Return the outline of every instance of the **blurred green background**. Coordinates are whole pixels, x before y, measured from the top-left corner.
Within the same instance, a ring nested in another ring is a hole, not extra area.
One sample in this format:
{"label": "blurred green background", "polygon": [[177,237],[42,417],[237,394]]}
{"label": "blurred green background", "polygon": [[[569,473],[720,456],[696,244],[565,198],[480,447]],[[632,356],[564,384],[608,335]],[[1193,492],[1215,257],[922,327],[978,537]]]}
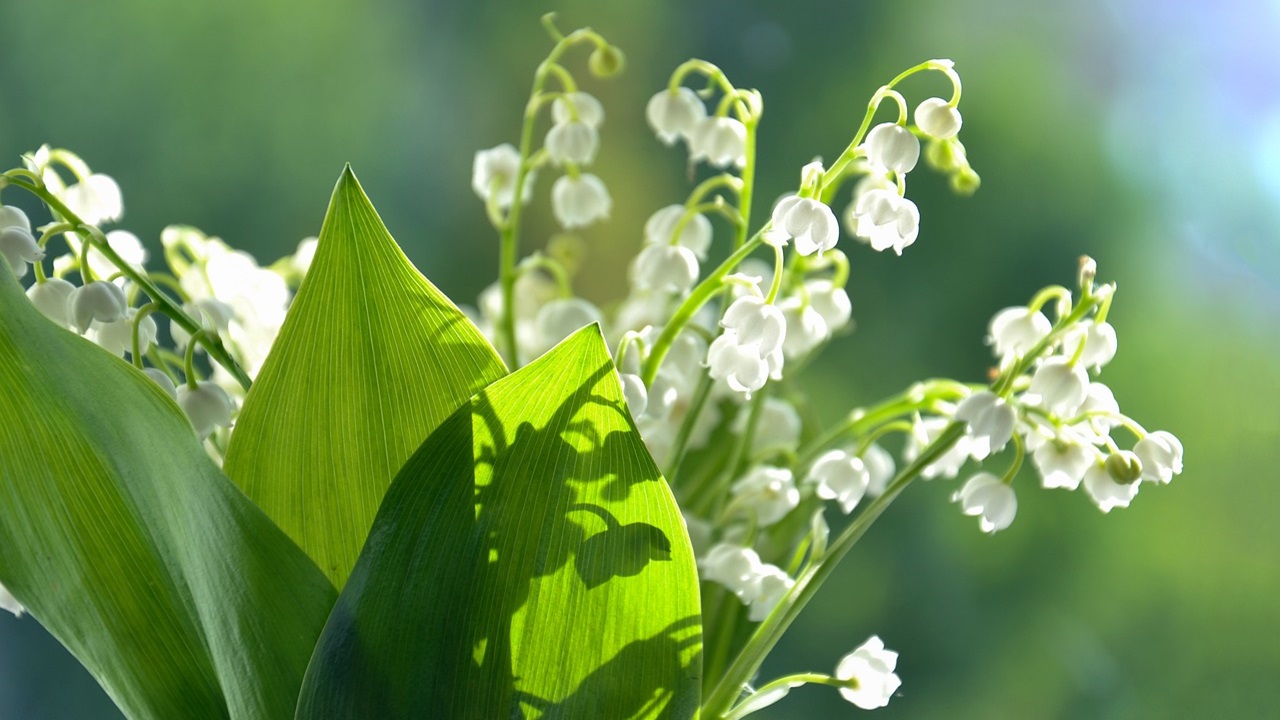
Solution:
{"label": "blurred green background", "polygon": [[[990,361],[982,339],[989,316],[1049,283],[1072,283],[1077,255],[1088,252],[1120,290],[1111,318],[1120,333],[1120,354],[1104,375],[1125,411],[1152,429],[1170,429],[1185,443],[1187,471],[1169,487],[1146,487],[1130,509],[1103,516],[1080,494],[1038,490],[1030,473],[1019,481],[1020,514],[1011,529],[989,538],[947,501],[953,484],[938,482],[913,487],[857,549],[770,660],[764,675],[829,669],[872,632],[901,654],[902,691],[880,718],[1271,718],[1280,699],[1280,492],[1274,476],[1280,428],[1280,4],[1241,0],[924,1],[908,3],[712,1],[530,4],[506,0],[446,3],[417,0],[2,2],[0,9],[0,156],[10,165],[43,142],[73,149],[125,188],[127,227],[157,250],[159,229],[172,222],[192,223],[269,262],[318,230],[333,182],[349,160],[410,258],[458,302],[469,302],[496,274],[496,243],[469,185],[473,150],[515,140],[531,73],[549,46],[537,17],[557,9],[564,29],[590,23],[629,53],[628,73],[614,82],[583,81],[609,111],[598,168],[616,199],[611,222],[585,231],[590,254],[576,287],[598,303],[614,299],[647,214],[686,193],[682,152],[663,150],[643,123],[643,105],[678,63],[694,55],[720,64],[737,83],[765,93],[758,213],[796,182],[801,164],[842,150],[871,92],[901,69],[931,57],[951,57],[965,81],[963,138],[984,185],[973,199],[955,198],[936,174],[913,172],[909,191],[922,213],[921,239],[899,259],[849,243],[856,332],[835,342],[805,379],[828,420],[927,375],[981,380]],[[0,719],[57,720],[119,717],[97,686],[33,620],[0,616]],[[759,718],[824,718],[856,715],[831,689],[807,686]],[[543,179],[524,251],[539,247],[553,231]],[[945,90],[944,80],[930,77],[903,86],[911,103]]]}

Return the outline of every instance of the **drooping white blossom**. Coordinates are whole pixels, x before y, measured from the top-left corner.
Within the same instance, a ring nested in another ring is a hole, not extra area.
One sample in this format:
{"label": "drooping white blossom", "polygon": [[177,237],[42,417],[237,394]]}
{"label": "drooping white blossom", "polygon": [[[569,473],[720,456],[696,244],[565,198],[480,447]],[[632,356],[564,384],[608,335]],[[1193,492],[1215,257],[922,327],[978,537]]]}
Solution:
{"label": "drooping white blossom", "polygon": [[766,619],[794,586],[795,582],[785,571],[771,564],[764,564],[760,569],[755,579],[754,593],[750,600],[748,611],[748,620],[752,622],[761,622]]}
{"label": "drooping white blossom", "polygon": [[551,111],[553,122],[557,124],[563,124],[576,120],[594,129],[599,127],[603,123],[605,116],[603,105],[593,96],[580,90],[559,96],[553,100]]}
{"label": "drooping white blossom", "polygon": [[23,210],[19,207],[13,206],[0,205],[0,229],[15,227],[25,230],[30,233],[32,229],[29,219]]}
{"label": "drooping white blossom", "polygon": [[1000,358],[1010,358],[1022,356],[1049,334],[1052,329],[1052,324],[1044,314],[1038,311],[1033,311],[1023,305],[1004,309],[995,314],[990,322],[987,342],[992,345],[996,356]]}
{"label": "drooping white blossom", "polygon": [[[90,339],[106,350],[118,356],[133,352],[133,333],[135,321],[138,312],[137,308],[128,308],[125,315],[114,322],[104,323],[95,323],[89,334]],[[150,314],[138,321],[139,353],[144,355],[155,340],[157,333],[157,324]]]}
{"label": "drooping white blossom", "polygon": [[1047,489],[1058,488],[1073,490],[1078,488],[1087,470],[1098,461],[1096,451],[1084,442],[1075,439],[1068,434],[1057,438],[1046,440],[1033,450],[1032,458],[1042,478],[1042,486]]}
{"label": "drooping white blossom", "polygon": [[121,190],[114,179],[104,174],[95,173],[66,188],[62,195],[62,200],[70,211],[76,214],[82,221],[91,225],[100,225],[118,220],[123,216],[123,203]]}
{"label": "drooping white blossom", "polygon": [[145,368],[142,372],[164,391],[168,395],[176,401],[177,399],[177,389],[172,379],[162,371],[156,368]]}
{"label": "drooping white blossom", "polygon": [[624,399],[633,418],[642,416],[646,412],[648,401],[648,393],[642,380],[638,375],[631,373],[619,373],[619,379],[623,392]]}
{"label": "drooping white blossom", "polygon": [[1083,347],[1079,360],[1080,364],[1097,370],[1111,361],[1116,355],[1118,345],[1115,329],[1107,322],[1086,322],[1077,324],[1066,332],[1063,342],[1064,354],[1073,355],[1083,342]]}
{"label": "drooping white blossom", "polygon": [[74,289],[68,296],[68,312],[73,328],[83,335],[94,322],[111,323],[123,317],[127,306],[126,298],[122,289],[113,283],[98,280]]}
{"label": "drooping white blossom", "polygon": [[960,490],[953,494],[952,500],[960,504],[964,514],[979,517],[980,530],[992,534],[1009,526],[1015,517],[1017,509],[1017,499],[1012,487],[993,474],[982,472],[971,477]]}
{"label": "drooping white blossom", "polygon": [[873,443],[866,448],[861,457],[869,475],[867,494],[873,497],[878,496],[883,493],[888,484],[893,478],[896,471],[896,465],[893,457],[890,453],[877,443]]}
{"label": "drooping white blossom", "polygon": [[772,230],[764,236],[767,243],[780,246],[785,245],[788,239],[794,239],[796,251],[805,256],[826,251],[835,247],[839,237],[839,225],[830,207],[816,199],[790,195],[777,202],[772,213]]}
{"label": "drooping white blossom", "polygon": [[679,245],[665,245],[656,244],[645,246],[633,261],[630,276],[633,287],[640,291],[656,291],[684,293],[694,286],[699,277],[699,266],[697,257],[689,248]]}
{"label": "drooping white blossom", "polygon": [[232,405],[229,397],[223,388],[211,381],[199,381],[194,389],[186,382],[177,387],[177,402],[186,414],[197,436],[202,440],[208,437],[216,427],[229,427],[231,422]]}
{"label": "drooping white blossom", "polygon": [[[939,477],[954,478],[971,456],[972,440],[969,435],[959,437],[955,444],[921,472],[921,477],[928,479]],[[946,417],[929,416],[916,418],[912,426],[912,431],[903,450],[903,459],[909,462],[914,460],[922,450],[939,437],[950,422]]]}
{"label": "drooping white blossom", "polygon": [[783,347],[785,357],[791,359],[805,356],[829,337],[828,326],[820,312],[801,295],[792,295],[782,299],[778,304],[786,322],[786,332]]}
{"label": "drooping white blossom", "polygon": [[707,365],[712,378],[726,381],[731,390],[749,395],[760,389],[770,377],[779,377],[783,361],[782,349],[786,328],[785,318],[777,307],[766,303],[757,296],[747,295],[737,298],[726,312],[720,324],[726,329],[709,347],[707,357]]}
{"label": "drooping white blossom", "polygon": [[706,106],[691,88],[679,87],[674,91],[664,89],[653,96],[646,105],[646,119],[660,141],[669,146],[674,144],[679,137],[690,141],[693,135],[707,116]]}
{"label": "drooping white blossom", "polygon": [[69,298],[76,286],[66,280],[54,277],[35,283],[28,288],[27,295],[35,307],[46,317],[62,327],[66,328],[70,326],[68,313],[69,309]]}
{"label": "drooping white blossom", "polygon": [[597,176],[585,173],[575,177],[565,175],[557,178],[552,188],[552,208],[558,222],[567,230],[587,226],[599,220],[607,219],[612,209],[612,200],[605,185]]}
{"label": "drooping white blossom", "polygon": [[1082,365],[1071,363],[1070,358],[1055,356],[1047,359],[1037,368],[1033,375],[1027,392],[1023,397],[1026,402],[1039,405],[1061,417],[1072,417],[1081,406],[1087,395],[1089,379]]}
{"label": "drooping white blossom", "polygon": [[957,108],[950,105],[946,100],[936,97],[931,97],[921,102],[917,107],[914,115],[916,124],[922,132],[932,137],[943,140],[953,137],[958,133],[962,125],[962,117]]}
{"label": "drooping white blossom", "polygon": [[[520,163],[520,155],[514,146],[507,142],[489,149],[477,151],[475,155],[473,165],[472,186],[475,193],[483,200],[489,201],[491,194],[497,207],[504,209],[511,207],[514,201],[516,179],[518,175]],[[534,180],[534,174],[532,170],[526,174],[521,193],[521,203],[527,203],[531,197]]]}
{"label": "drooping white blossom", "polygon": [[840,688],[840,693],[847,701],[864,710],[871,710],[887,706],[888,702],[901,685],[901,680],[894,672],[899,654],[887,649],[879,637],[874,635],[841,660],[837,666],[834,676],[838,680],[850,682],[852,687]]}
{"label": "drooping white blossom", "polygon": [[1166,431],[1156,431],[1150,433],[1138,441],[1133,448],[1134,453],[1142,463],[1142,479],[1155,483],[1168,484],[1174,475],[1180,474],[1183,469],[1183,446],[1176,436]]}
{"label": "drooping white blossom", "polygon": [[863,498],[870,483],[870,473],[862,459],[843,450],[836,449],[829,451],[818,458],[810,469],[806,482],[811,483],[815,486],[815,495],[825,500],[836,500],[845,514],[849,514]]}
{"label": "drooping white blossom", "polygon": [[[760,409],[760,415],[747,451],[750,458],[763,458],[779,453],[793,453],[799,446],[802,427],[801,419],[795,407],[790,403],[780,398],[766,397]],[[739,413],[735,419],[733,429],[736,434],[745,433],[750,419],[750,412],[745,411]]]}
{"label": "drooping white blossom", "polygon": [[579,165],[589,165],[594,159],[599,146],[599,136],[595,127],[579,120],[569,120],[552,126],[545,138],[544,146],[550,159],[558,165],[569,163]]}
{"label": "drooping white blossom", "polygon": [[913,202],[897,194],[895,189],[872,189],[861,195],[851,207],[851,214],[846,223],[854,228],[855,236],[864,240],[875,250],[882,251],[892,248],[896,254],[901,255],[903,250],[915,242],[919,231],[919,210]]}
{"label": "drooping white blossom", "polygon": [[0,253],[8,262],[16,277],[21,278],[26,274],[28,265],[38,262],[44,258],[45,254],[38,244],[31,232],[19,226],[11,226],[0,229]]}
{"label": "drooping white blossom", "polygon": [[882,123],[871,129],[865,140],[866,158],[872,165],[885,168],[901,175],[910,172],[917,164],[920,152],[919,140],[906,127],[893,123]]}
{"label": "drooping white blossom", "polygon": [[800,503],[800,494],[795,485],[793,475],[789,469],[762,465],[753,468],[744,476],[732,485],[732,491],[736,502],[753,513],[759,527],[767,527],[780,520]]}
{"label": "drooping white blossom", "polygon": [[595,305],[584,299],[575,297],[552,300],[541,307],[534,321],[534,325],[538,339],[537,354],[545,352],[583,327],[603,320],[602,313]]}
{"label": "drooping white blossom", "polygon": [[975,452],[975,458],[981,460],[990,452],[997,452],[1003,448],[1013,436],[1016,414],[1013,407],[1002,398],[990,391],[981,391],[972,394],[958,404],[955,418],[968,424],[968,433],[975,443],[985,443],[985,451]]}
{"label": "drooping white blossom", "polygon": [[[1083,479],[1083,486],[1088,496],[1103,513],[1107,513],[1116,508],[1127,508],[1139,490],[1141,467],[1136,457],[1130,462],[1119,453],[1110,457],[1105,461],[1095,461],[1085,473]],[[1125,477],[1117,478],[1115,473],[1132,469],[1137,462],[1137,476],[1130,478]],[[1120,461],[1112,461],[1115,457],[1120,457]]]}
{"label": "drooping white blossom", "polygon": [[[659,245],[670,244],[678,224],[687,211],[684,205],[674,204],[663,207],[652,214],[644,226],[644,235],[645,243]],[[703,214],[694,213],[680,230],[676,243],[692,251],[699,260],[705,260],[711,243],[712,235],[712,227],[710,222]]]}
{"label": "drooping white blossom", "polygon": [[763,565],[758,555],[753,549],[729,543],[721,543],[711,548],[705,557],[700,558],[698,564],[702,580],[720,584],[741,599],[745,597],[749,598],[755,596],[755,584]]}
{"label": "drooping white blossom", "polygon": [[742,169],[746,163],[746,127],[741,121],[728,117],[714,116],[703,119],[694,130],[689,140],[692,161],[705,160],[712,165],[719,167],[735,166]]}

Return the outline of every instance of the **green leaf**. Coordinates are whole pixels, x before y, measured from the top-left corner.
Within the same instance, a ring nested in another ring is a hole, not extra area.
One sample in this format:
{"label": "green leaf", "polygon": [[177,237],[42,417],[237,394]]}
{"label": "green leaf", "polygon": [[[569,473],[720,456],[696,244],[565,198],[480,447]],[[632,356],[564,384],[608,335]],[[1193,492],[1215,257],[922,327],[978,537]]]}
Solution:
{"label": "green leaf", "polygon": [[584,328],[539,360],[486,388],[444,423],[409,460],[390,489],[360,559],[327,624],[306,677],[297,713],[302,720],[371,718],[689,718],[697,711],[701,664],[701,634],[697,577],[691,547],[675,501],[625,410],[618,378],[597,327]]}
{"label": "green leaf", "polygon": [[230,442],[224,466],[228,475],[312,557],[338,588],[342,587],[360,552],[384,494],[399,468],[433,430],[478,390],[506,373],[502,361],[471,322],[414,268],[391,237],[348,166],[337,183],[310,270],[290,308],[284,326],[247,397]]}
{"label": "green leaf", "polygon": [[130,718],[159,720],[221,718],[256,720],[290,716],[308,659],[337,594],[322,573],[208,458],[178,406],[143,374],[84,339],[51,324],[28,301],[5,262],[0,265],[0,448],[0,581],[85,665]]}

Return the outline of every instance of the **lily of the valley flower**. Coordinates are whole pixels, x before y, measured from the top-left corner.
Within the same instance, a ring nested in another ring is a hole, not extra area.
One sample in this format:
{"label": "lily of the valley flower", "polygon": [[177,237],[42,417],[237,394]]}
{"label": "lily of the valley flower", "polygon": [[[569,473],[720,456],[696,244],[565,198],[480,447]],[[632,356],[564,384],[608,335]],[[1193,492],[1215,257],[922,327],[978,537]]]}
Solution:
{"label": "lily of the valley flower", "polygon": [[612,208],[612,200],[605,185],[597,176],[585,173],[575,177],[565,175],[557,178],[552,188],[552,202],[553,212],[561,226],[568,229],[588,226],[597,221],[608,218]]}
{"label": "lily of the valley flower", "polygon": [[864,496],[870,483],[870,473],[862,459],[843,450],[836,449],[823,454],[811,467],[807,481],[815,485],[815,495],[825,500],[836,500],[845,514],[850,514]]}
{"label": "lily of the valley flower", "polygon": [[772,213],[772,231],[766,235],[766,241],[775,245],[785,245],[788,239],[794,239],[796,251],[805,256],[835,248],[839,235],[839,225],[834,214],[827,205],[817,200],[790,195],[778,202]]}
{"label": "lily of the valley flower", "polygon": [[987,533],[993,533],[1006,528],[1012,523],[1017,511],[1017,502],[1016,495],[1011,487],[992,474],[983,472],[975,475],[967,481],[963,487],[952,496],[953,501],[958,502],[966,515],[979,516],[980,529]]}
{"label": "lily of the valley flower", "polygon": [[907,128],[895,123],[883,123],[873,128],[866,136],[865,145],[867,159],[872,165],[891,170],[900,175],[910,172],[917,164],[920,152],[920,145],[918,140]]}
{"label": "lily of the valley flower", "polygon": [[704,159],[711,164],[718,167],[728,167],[732,165],[742,169],[746,163],[746,126],[740,121],[732,117],[707,117],[699,123],[690,138],[691,159],[696,162]]}
{"label": "lily of the valley flower", "polygon": [[202,440],[208,437],[216,427],[229,427],[231,422],[232,405],[229,396],[219,385],[208,381],[200,381],[194,389],[186,382],[177,388],[177,401],[189,419],[198,437]]}
{"label": "lily of the valley flower", "polygon": [[124,317],[127,305],[125,294],[121,288],[113,283],[104,281],[94,281],[73,290],[68,297],[68,312],[73,327],[82,335],[90,328],[93,322],[106,323],[114,322]]}
{"label": "lily of the valley flower", "polygon": [[55,323],[65,328],[69,327],[69,320],[68,316],[69,306],[68,299],[77,286],[61,278],[48,278],[43,282],[38,282],[32,285],[27,291],[28,298],[43,315]]}
{"label": "lily of the valley flower", "polygon": [[691,88],[680,87],[673,91],[664,89],[652,97],[646,105],[646,119],[660,141],[669,146],[681,138],[691,142],[693,135],[707,116],[706,108],[702,101]]}
{"label": "lily of the valley flower", "polygon": [[962,125],[962,118],[959,111],[942,98],[932,97],[921,102],[917,107],[914,115],[916,124],[922,132],[930,136],[941,140],[953,137],[958,133]]}
{"label": "lily of the valley flower", "polygon": [[851,685],[840,689],[841,695],[849,702],[864,710],[870,710],[885,707],[902,682],[894,672],[899,653],[888,650],[880,638],[874,635],[841,660],[836,669],[834,677]]}
{"label": "lily of the valley flower", "polygon": [[45,253],[39,246],[30,231],[18,226],[11,226],[0,229],[0,253],[8,262],[16,277],[22,278],[26,273],[28,264],[38,262],[44,258]]}
{"label": "lily of the valley flower", "polygon": [[[677,226],[687,210],[684,205],[674,204],[662,208],[652,214],[644,226],[644,235],[645,243],[659,245],[670,244]],[[683,227],[675,241],[679,245],[692,251],[699,260],[705,260],[709,249],[712,237],[712,227],[710,222],[703,214],[693,214]]]}
{"label": "lily of the valley flower", "polygon": [[886,189],[872,189],[861,195],[852,207],[848,225],[853,225],[855,236],[868,242],[873,249],[880,251],[892,248],[896,254],[901,255],[903,250],[915,242],[919,232],[919,211],[913,202],[897,194],[896,190]]}
{"label": "lily of the valley flower", "polygon": [[[514,146],[507,142],[489,149],[477,151],[474,158],[472,181],[473,190],[482,199],[488,201],[492,193],[494,203],[501,209],[510,208],[514,201],[516,180],[520,163],[520,155]],[[521,204],[526,203],[530,200],[535,174],[531,171],[526,174],[521,193]]]}

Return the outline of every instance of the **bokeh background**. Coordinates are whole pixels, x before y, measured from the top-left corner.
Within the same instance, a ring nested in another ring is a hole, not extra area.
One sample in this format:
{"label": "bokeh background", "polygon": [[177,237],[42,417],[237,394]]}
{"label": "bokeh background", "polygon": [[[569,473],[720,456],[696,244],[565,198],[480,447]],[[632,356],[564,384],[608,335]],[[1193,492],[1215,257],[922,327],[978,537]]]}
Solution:
{"label": "bokeh background", "polygon": [[[0,1],[0,159],[9,166],[43,142],[73,149],[125,188],[127,227],[157,250],[159,230],[171,222],[192,223],[270,262],[318,230],[333,181],[348,160],[410,257],[454,299],[469,302],[496,274],[497,245],[469,185],[473,150],[515,139],[532,69],[550,45],[537,22],[543,10],[559,10],[562,28],[591,24],[628,52],[629,70],[614,82],[583,81],[609,111],[598,169],[616,199],[612,220],[583,233],[590,254],[575,286],[597,303],[614,299],[647,214],[685,194],[683,155],[659,146],[643,123],[643,104],[679,62],[696,55],[765,94],[758,214],[796,182],[799,165],[843,149],[871,92],[899,70],[926,58],[951,57],[965,80],[963,138],[984,185],[974,198],[954,198],[936,174],[913,172],[909,191],[923,213],[921,239],[899,259],[850,244],[856,332],[833,343],[805,380],[828,420],[927,375],[981,379],[990,360],[981,338],[994,310],[1023,302],[1043,284],[1072,282],[1077,255],[1088,252],[1120,290],[1112,315],[1122,350],[1104,375],[1129,415],[1183,439],[1187,471],[1169,487],[1146,487],[1129,509],[1103,516],[1081,495],[1037,490],[1031,474],[1019,481],[1020,514],[1011,529],[988,538],[946,501],[953,487],[941,482],[913,486],[857,549],[766,665],[765,674],[827,669],[872,632],[901,653],[902,691],[880,718],[1270,718],[1280,700],[1280,487],[1277,483],[1280,410],[1280,3],[1251,0],[1077,0],[926,0],[904,3],[730,1],[561,2],[386,0]],[[89,720],[120,717],[92,680],[32,619],[0,616],[0,719]],[[760,718],[835,718],[857,714],[829,688],[807,686]],[[524,250],[538,248],[553,231],[543,180]],[[903,86],[912,103],[946,89],[940,76]]]}

